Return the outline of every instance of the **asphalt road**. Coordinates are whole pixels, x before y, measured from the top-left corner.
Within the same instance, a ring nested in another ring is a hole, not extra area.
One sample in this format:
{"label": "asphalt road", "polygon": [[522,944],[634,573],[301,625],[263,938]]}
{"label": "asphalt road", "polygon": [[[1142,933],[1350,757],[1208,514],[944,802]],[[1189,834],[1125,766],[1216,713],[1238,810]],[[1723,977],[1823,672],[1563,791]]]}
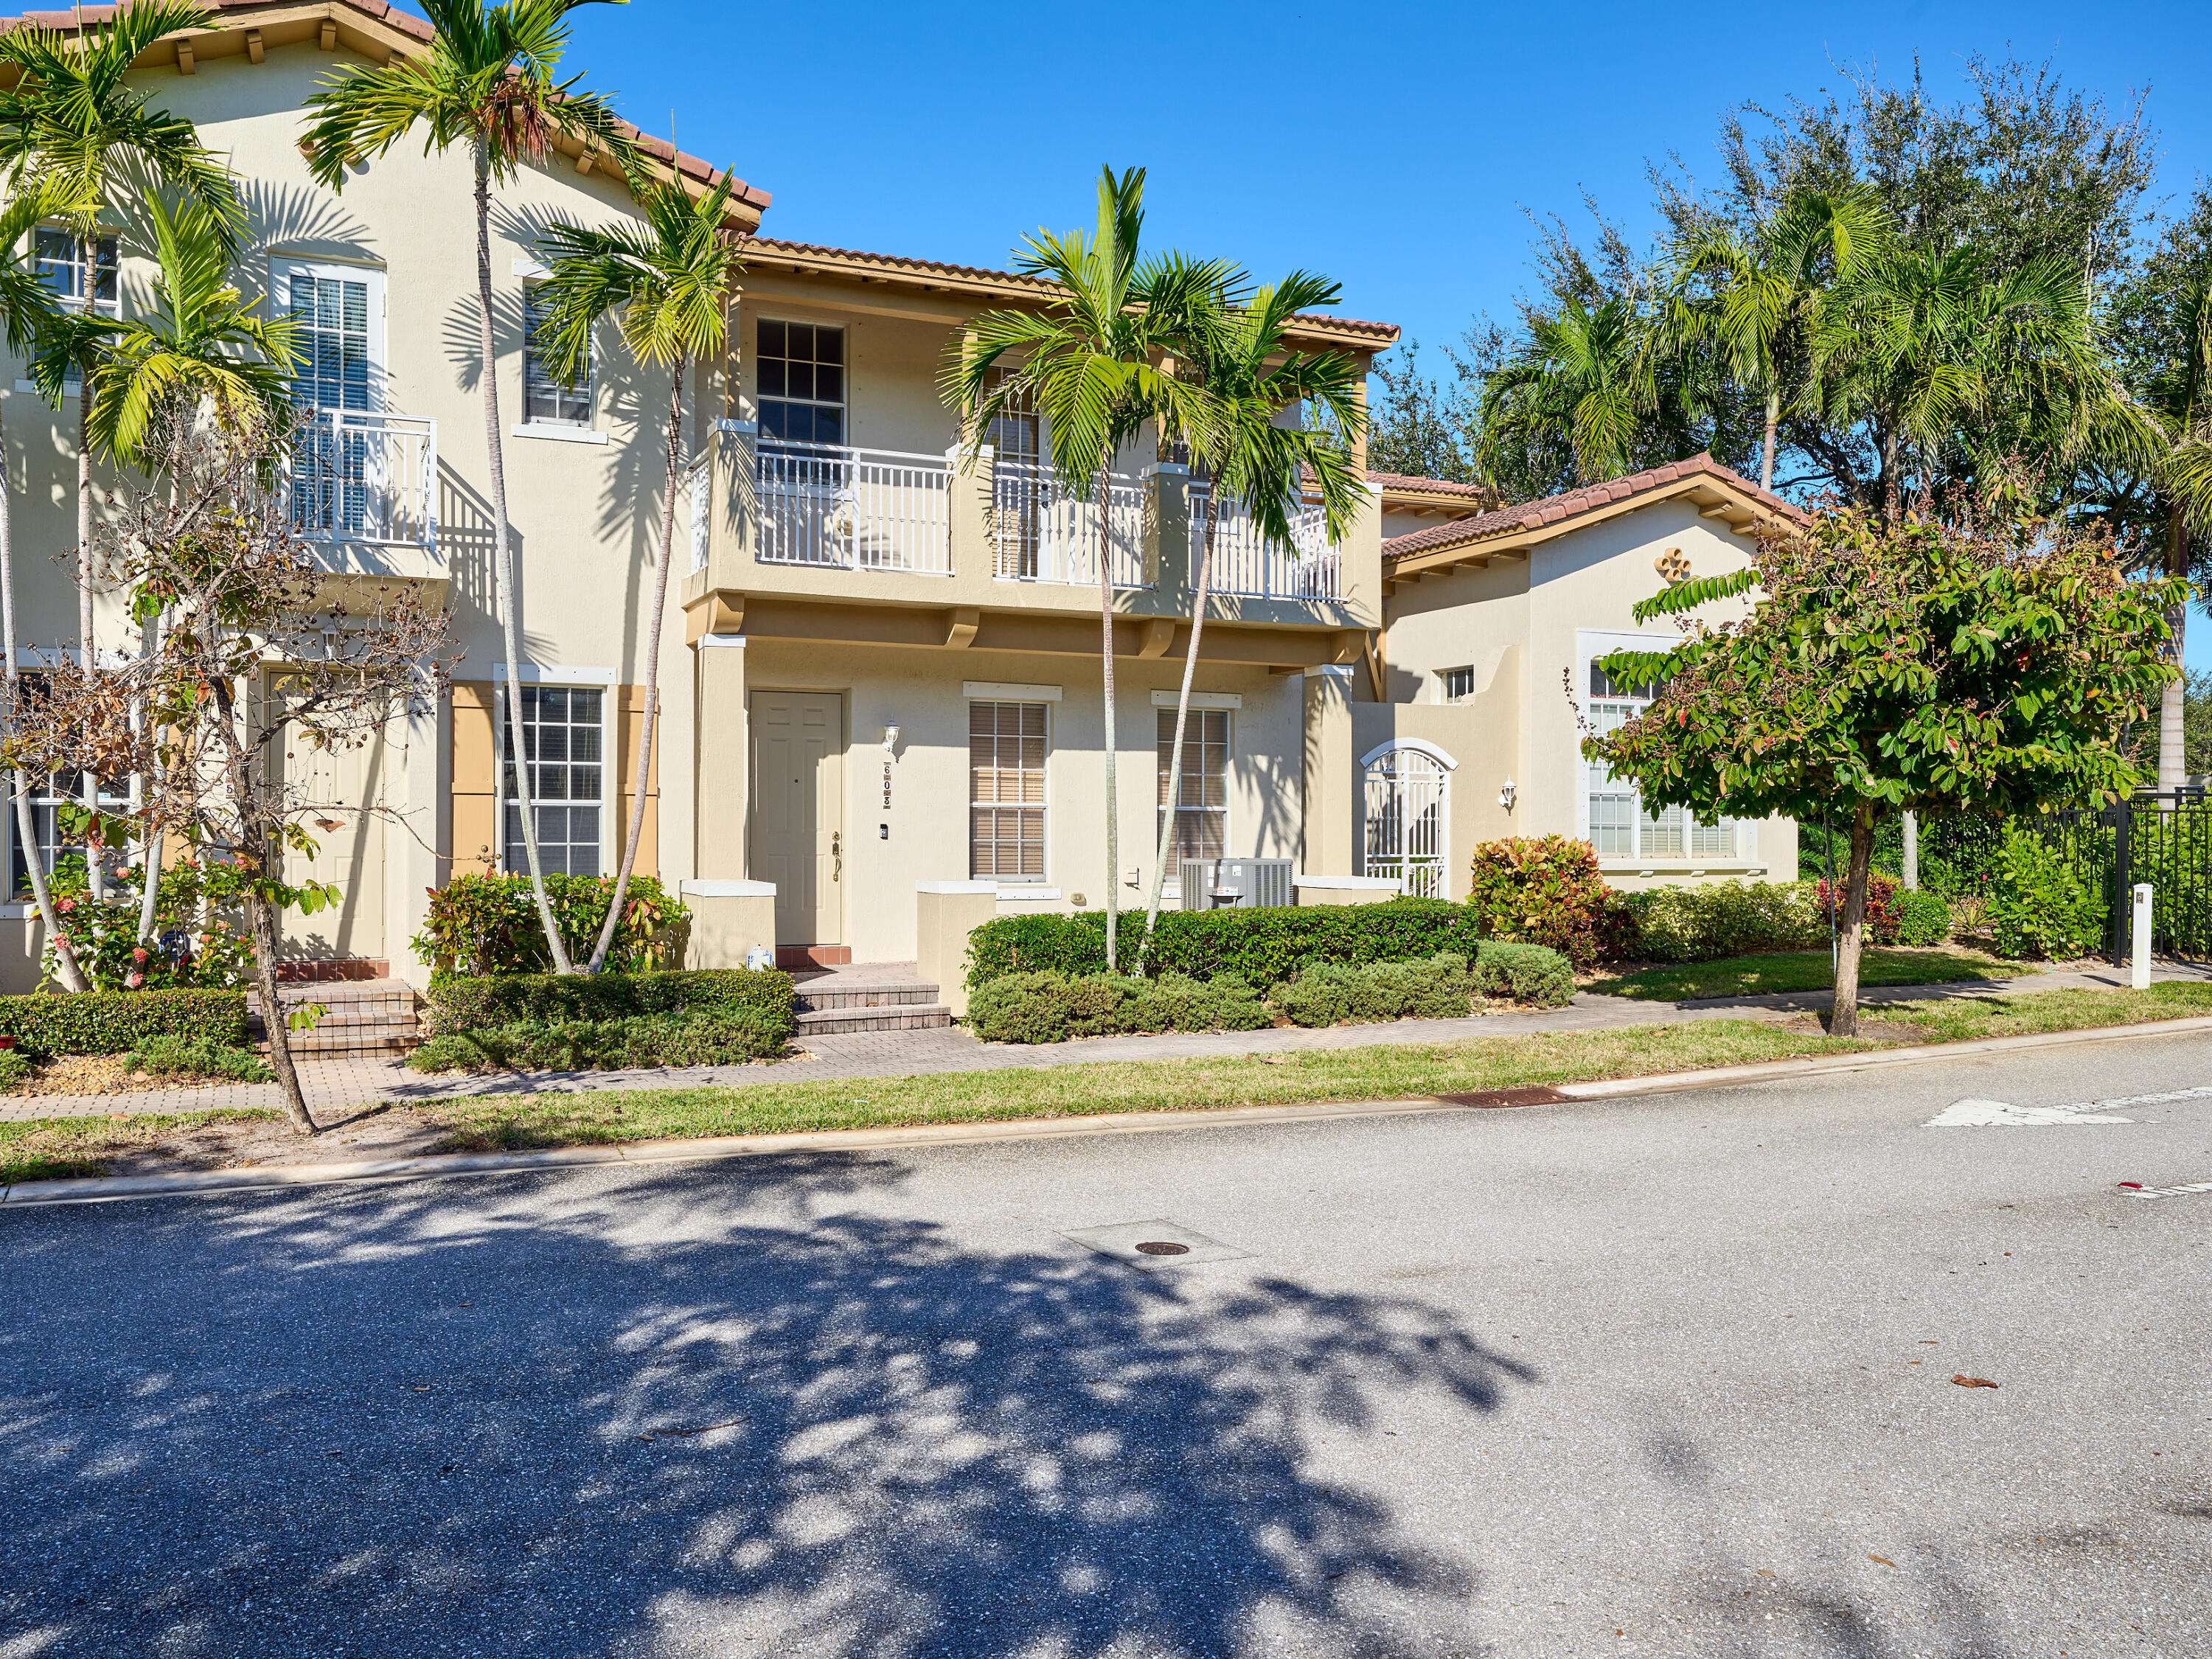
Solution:
{"label": "asphalt road", "polygon": [[[2133,1123],[1929,1129],[1924,1121],[1964,1096],[2045,1107],[2212,1084],[2212,1039],[2184,1036],[1609,1103],[652,1168],[0,1212],[11,1316],[0,1352],[0,1656],[837,1656],[839,1659],[1138,1659],[1138,1656],[2197,1656],[2212,1650],[2212,1389],[2207,1385],[2209,1193],[2144,1200],[2116,1184],[2212,1182],[2212,1095],[2120,1109]],[[1063,1232],[1159,1218],[1244,1254],[1138,1267],[1087,1251]]]}

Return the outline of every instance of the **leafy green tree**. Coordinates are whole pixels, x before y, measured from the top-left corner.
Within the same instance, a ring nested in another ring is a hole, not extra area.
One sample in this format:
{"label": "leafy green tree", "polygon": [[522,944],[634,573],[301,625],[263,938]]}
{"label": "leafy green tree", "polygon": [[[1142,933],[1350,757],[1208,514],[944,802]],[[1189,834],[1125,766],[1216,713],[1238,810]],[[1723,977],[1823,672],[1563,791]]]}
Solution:
{"label": "leafy green tree", "polygon": [[1838,192],[1801,191],[1747,234],[1725,222],[1710,220],[1674,243],[1674,287],[1663,324],[1669,351],[1692,356],[1709,351],[1718,360],[1715,367],[1758,396],[1764,413],[1759,453],[1759,485],[1771,490],[1779,424],[1785,406],[1795,406],[1809,390],[1812,350],[1823,303],[1835,283],[1848,283],[1890,242],[1893,233],[1889,219],[1863,188]]}
{"label": "leafy green tree", "polygon": [[[343,189],[350,166],[383,155],[420,128],[428,154],[465,145],[473,162],[479,325],[479,366],[493,510],[493,542],[509,688],[520,685],[520,603],[514,578],[498,405],[489,230],[491,189],[547,156],[560,137],[580,141],[624,158],[631,146],[604,96],[578,89],[580,78],[556,79],[568,41],[571,10],[596,0],[423,0],[422,9],[436,31],[427,55],[376,66],[346,64],[330,74],[308,100],[306,144],[313,175],[336,192]],[[519,696],[510,696],[508,732],[533,897],[556,973],[574,972],[545,894]]]}
{"label": "leafy green tree", "polygon": [[641,836],[656,725],[660,642],[670,568],[674,562],[674,511],[684,466],[682,398],[689,367],[720,356],[740,265],[726,216],[734,181],[728,175],[696,200],[679,181],[659,182],[634,170],[631,185],[641,210],[641,222],[593,228],[556,220],[540,236],[551,274],[541,290],[541,337],[555,374],[572,382],[588,362],[592,330],[604,318],[615,317],[624,344],[638,362],[667,372],[670,380],[658,562],[646,659],[645,702],[635,796],[613,894],[586,971],[601,972],[623,913]]}
{"label": "leafy green tree", "polygon": [[1115,969],[1120,884],[1115,681],[1109,483],[1112,459],[1153,418],[1187,437],[1210,432],[1212,422],[1203,391],[1180,381],[1163,362],[1175,344],[1170,319],[1188,313],[1196,302],[1177,288],[1218,283],[1224,272],[1190,262],[1141,260],[1143,168],[1115,173],[1101,169],[1095,230],[1060,234],[1040,229],[1015,251],[1016,269],[1054,283],[1052,296],[1038,311],[992,310],[976,314],[951,343],[940,379],[943,400],[963,419],[971,464],[1000,415],[1020,407],[1035,408],[1048,425],[1052,469],[1061,489],[1074,497],[1096,496],[1104,732],[1108,968]]}
{"label": "leafy green tree", "polygon": [[1368,461],[1376,471],[1470,483],[1478,481],[1474,460],[1468,441],[1477,417],[1462,391],[1449,389],[1421,372],[1419,342],[1408,338],[1402,347],[1377,358],[1371,371],[1380,387],[1370,410]]}
{"label": "leafy green tree", "polygon": [[[1320,495],[1328,539],[1340,542],[1368,492],[1353,456],[1367,424],[1359,394],[1361,371],[1348,353],[1299,350],[1286,338],[1296,315],[1338,304],[1340,285],[1304,270],[1259,289],[1243,303],[1235,296],[1242,277],[1206,272],[1194,282],[1178,276],[1158,285],[1155,311],[1168,327],[1176,375],[1202,393],[1203,424],[1187,431],[1176,427],[1171,412],[1158,422],[1164,440],[1182,442],[1207,477],[1204,522],[1194,584],[1189,635],[1178,697],[1158,854],[1147,904],[1141,956],[1150,947],[1176,833],[1188,712],[1204,623],[1221,508],[1224,499],[1243,504],[1261,538],[1281,547],[1296,546],[1291,513],[1310,490]],[[1284,411],[1295,408],[1310,417],[1296,428],[1279,424]],[[1168,295],[1182,295],[1185,309],[1177,314]]]}
{"label": "leafy green tree", "polygon": [[1573,485],[1593,483],[1632,471],[1632,459],[1662,407],[1656,379],[1650,319],[1629,295],[1613,295],[1593,306],[1571,293],[1554,312],[1530,318],[1526,339],[1513,358],[1488,378],[1483,396],[1479,454],[1485,473],[1516,468],[1550,471]]}
{"label": "leafy green tree", "polygon": [[1615,683],[1656,686],[1659,693],[1640,718],[1583,743],[1584,755],[1638,782],[1648,804],[1686,806],[1704,820],[1777,815],[1848,826],[1847,876],[1832,1031],[1853,1035],[1869,872],[1878,825],[1897,813],[2020,814],[2064,805],[2101,804],[2133,789],[2139,774],[2129,737],[2171,678],[2164,617],[2179,584],[2127,576],[2108,534],[2030,518],[1895,520],[1855,506],[1817,514],[1801,532],[1764,543],[1753,565],[1733,575],[1686,582],[1638,605],[1638,620],[1689,613],[1718,598],[1758,593],[1749,616],[1738,624],[1698,625],[1673,651],[1613,653],[1602,665]]}
{"label": "leafy green tree", "polygon": [[[201,204],[233,237],[244,220],[235,185],[223,160],[202,144],[192,124],[154,105],[126,79],[136,59],[168,35],[210,26],[212,13],[188,0],[139,0],[118,8],[105,22],[79,21],[75,35],[25,20],[0,37],[0,68],[15,70],[14,84],[0,94],[0,167],[6,169],[11,197],[40,201],[41,217],[60,219],[79,241],[82,290],[75,319],[51,321],[41,334],[41,349],[75,370],[78,380],[77,493],[77,571],[80,647],[90,661],[94,654],[92,568],[93,501],[90,422],[106,332],[97,312],[99,221],[112,205],[117,182],[162,186]],[[58,409],[63,380],[33,374],[44,395]],[[98,813],[97,779],[83,780],[85,808]],[[101,866],[92,863],[94,891],[101,885]]]}

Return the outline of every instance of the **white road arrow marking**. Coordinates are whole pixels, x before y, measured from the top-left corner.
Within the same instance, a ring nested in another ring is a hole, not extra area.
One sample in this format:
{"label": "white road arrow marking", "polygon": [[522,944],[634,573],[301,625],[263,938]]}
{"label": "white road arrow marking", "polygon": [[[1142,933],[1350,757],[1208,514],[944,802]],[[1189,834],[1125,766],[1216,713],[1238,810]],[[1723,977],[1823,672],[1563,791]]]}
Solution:
{"label": "white road arrow marking", "polygon": [[1930,1127],[2014,1127],[2052,1124],[2127,1123],[2136,1120],[2117,1115],[2091,1112],[2081,1107],[2021,1107],[1990,1100],[1969,1098],[1956,1102],[1923,1126]]}
{"label": "white road arrow marking", "polygon": [[2212,1182],[2160,1188],[2142,1188],[2131,1190],[2130,1195],[2144,1199],[2160,1199],[2172,1196],[2212,1193]]}

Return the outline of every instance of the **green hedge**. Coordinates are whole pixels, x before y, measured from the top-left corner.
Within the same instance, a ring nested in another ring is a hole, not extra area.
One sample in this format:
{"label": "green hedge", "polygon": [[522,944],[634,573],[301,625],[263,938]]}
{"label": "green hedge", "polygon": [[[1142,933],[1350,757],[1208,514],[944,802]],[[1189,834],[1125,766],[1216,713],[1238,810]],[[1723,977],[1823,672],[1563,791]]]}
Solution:
{"label": "green hedge", "polygon": [[[1140,967],[1146,976],[1178,974],[1205,981],[1231,974],[1255,985],[1273,985],[1312,963],[1423,960],[1447,950],[1472,957],[1478,943],[1477,919],[1467,907],[1439,900],[1400,898],[1373,905],[1288,907],[1161,913],[1152,949]],[[967,983],[972,990],[1005,975],[1040,970],[1080,977],[1105,972],[1104,915],[1091,914],[1006,915],[986,923],[970,933]],[[1142,917],[1122,916],[1117,951],[1125,971],[1133,964],[1141,939]]]}
{"label": "green hedge", "polygon": [[33,1056],[52,1054],[120,1054],[156,1036],[204,1037],[227,1046],[243,1046],[246,1039],[246,1001],[244,991],[181,988],[131,992],[0,996],[0,1033],[15,1037],[17,1045]]}
{"label": "green hedge", "polygon": [[2106,895],[2090,884],[2077,863],[2065,858],[2031,831],[2014,830],[1996,861],[1989,907],[1995,943],[2004,956],[2069,959],[2094,952],[2105,940],[2107,924]]}
{"label": "green hedge", "polygon": [[794,988],[788,975],[776,969],[714,969],[635,975],[450,976],[435,977],[426,999],[424,1030],[430,1037],[528,1023],[616,1020],[685,1012],[754,1010],[768,1015],[786,1038],[793,1028]]}
{"label": "green hedge", "polygon": [[1206,981],[1170,972],[1155,980],[1118,975],[1072,976],[1051,970],[1002,975],[977,988],[971,995],[968,1019],[976,1036],[988,1042],[1048,1044],[1072,1037],[1137,1032],[1259,1029],[1273,1024],[1253,988],[1235,975],[1224,975]]}
{"label": "green hedge", "polygon": [[[423,927],[410,942],[415,951],[439,971],[489,976],[549,971],[552,962],[528,877],[525,875],[463,874],[443,888],[432,890]],[[626,892],[624,912],[611,945],[608,966],[625,974],[672,968],[681,963],[689,933],[690,911],[654,878],[634,874]],[[544,878],[549,906],[572,961],[580,963],[589,959],[612,897],[615,878],[547,874]]]}
{"label": "green hedge", "polygon": [[1561,953],[1548,947],[1524,943],[1486,939],[1482,945],[1472,969],[1473,988],[1480,996],[1498,996],[1538,1006],[1564,1006],[1571,1000],[1576,988],[1572,963]]}
{"label": "green hedge", "polygon": [[565,1070],[631,1069],[726,1065],[778,1057],[784,1052],[791,1028],[766,1008],[726,1006],[623,1018],[526,1021],[441,1035],[420,1046],[409,1059],[410,1067],[423,1072],[489,1069]]}
{"label": "green hedge", "polygon": [[1702,961],[1747,954],[1811,948],[1828,943],[1829,929],[1817,882],[1784,883],[1726,881],[1660,887],[1625,896],[1636,923],[1636,939],[1630,948],[1642,957],[1662,962]]}
{"label": "green hedge", "polygon": [[1291,1018],[1301,1025],[1316,1027],[1408,1018],[1464,1018],[1470,1012],[1473,986],[1467,957],[1443,951],[1425,961],[1358,964],[1321,963],[1304,969],[1294,980],[1275,988],[1272,1000]]}
{"label": "green hedge", "polygon": [[1946,943],[1954,931],[1951,907],[1942,896],[1924,890],[1903,890],[1896,895],[1897,943],[1907,946],[1929,946]]}

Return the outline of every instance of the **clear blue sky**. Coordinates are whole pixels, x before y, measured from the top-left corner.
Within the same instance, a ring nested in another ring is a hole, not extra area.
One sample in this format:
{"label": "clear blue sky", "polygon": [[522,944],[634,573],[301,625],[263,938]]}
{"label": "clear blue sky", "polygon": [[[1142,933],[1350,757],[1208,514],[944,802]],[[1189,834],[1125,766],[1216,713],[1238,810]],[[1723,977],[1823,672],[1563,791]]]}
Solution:
{"label": "clear blue sky", "polygon": [[[1528,213],[1561,213],[1581,232],[1585,189],[1634,228],[1649,229],[1645,161],[1678,154],[1700,179],[1717,175],[1717,117],[1747,98],[1775,106],[1838,84],[1837,65],[1869,66],[1902,79],[1917,55],[1939,96],[1958,92],[1968,55],[2014,49],[2119,107],[2141,89],[2162,143],[2162,191],[2180,198],[2212,165],[2212,112],[2193,91],[2212,84],[2212,16],[2193,4],[1856,3],[1728,11],[1636,5],[1188,4],[1146,11],[1052,4],[716,5],[694,0],[639,0],[580,11],[573,64],[643,125],[708,158],[775,193],[768,234],[990,266],[1031,228],[1086,221],[1100,163],[1146,166],[1152,241],[1239,259],[1261,276],[1305,265],[1342,281],[1347,314],[1390,321],[1434,345],[1453,339],[1478,309],[1504,315],[1528,280]],[[2212,667],[2212,625],[2198,622],[2190,659]]]}

